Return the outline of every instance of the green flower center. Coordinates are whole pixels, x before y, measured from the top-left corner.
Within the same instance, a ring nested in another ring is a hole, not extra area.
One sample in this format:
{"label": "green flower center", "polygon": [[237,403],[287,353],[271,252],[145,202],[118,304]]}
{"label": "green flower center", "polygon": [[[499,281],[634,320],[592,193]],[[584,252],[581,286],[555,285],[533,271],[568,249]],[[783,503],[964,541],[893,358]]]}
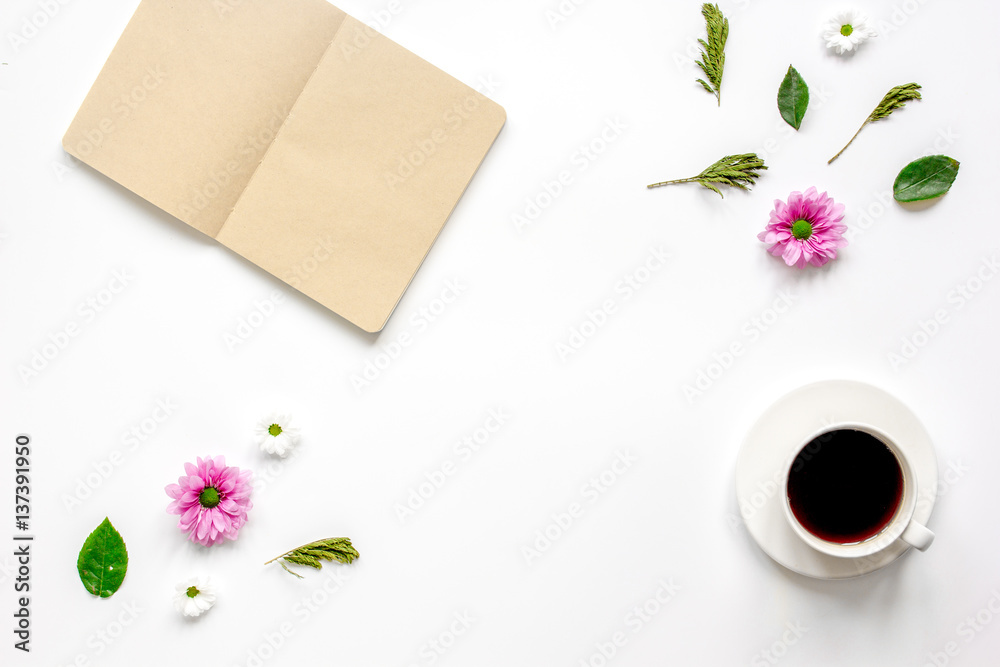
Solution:
{"label": "green flower center", "polygon": [[841,27],[840,31],[843,36],[850,36],[853,32],[853,26],[850,24],[845,24]]}
{"label": "green flower center", "polygon": [[194,598],[200,594],[199,589],[194,586],[190,586],[186,592],[187,597]]}
{"label": "green flower center", "polygon": [[792,235],[797,239],[801,240],[805,240],[811,237],[813,231],[813,227],[811,223],[804,219],[799,219],[794,222],[791,228]]}
{"label": "green flower center", "polygon": [[213,508],[219,505],[220,501],[220,496],[218,490],[213,487],[205,487],[199,496],[199,501],[202,506],[208,508]]}
{"label": "green flower center", "polygon": [[283,431],[280,425],[276,424],[271,424],[268,429],[268,433],[272,436],[276,437],[280,435]]}

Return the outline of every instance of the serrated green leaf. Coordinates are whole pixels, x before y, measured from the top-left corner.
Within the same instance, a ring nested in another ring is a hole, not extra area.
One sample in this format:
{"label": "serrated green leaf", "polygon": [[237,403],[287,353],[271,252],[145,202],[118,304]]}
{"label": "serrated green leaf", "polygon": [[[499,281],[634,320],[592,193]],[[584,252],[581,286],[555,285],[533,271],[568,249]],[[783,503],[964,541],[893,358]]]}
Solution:
{"label": "serrated green leaf", "polygon": [[106,517],[103,522],[87,537],[79,554],[77,566],[80,578],[84,586],[91,594],[104,598],[112,596],[121,586],[126,574],[128,562],[128,556],[125,542]]}
{"label": "serrated green leaf", "polygon": [[952,158],[942,155],[935,155],[921,158],[910,163],[901,170],[896,179],[893,186],[894,198],[900,202],[912,202],[930,199],[941,196],[947,192],[955,180],[959,171],[960,163]]}
{"label": "serrated green leaf", "polygon": [[788,70],[779,88],[777,101],[779,110],[782,117],[789,125],[798,130],[806,112],[809,101],[809,91],[806,83],[795,69],[790,64]]}

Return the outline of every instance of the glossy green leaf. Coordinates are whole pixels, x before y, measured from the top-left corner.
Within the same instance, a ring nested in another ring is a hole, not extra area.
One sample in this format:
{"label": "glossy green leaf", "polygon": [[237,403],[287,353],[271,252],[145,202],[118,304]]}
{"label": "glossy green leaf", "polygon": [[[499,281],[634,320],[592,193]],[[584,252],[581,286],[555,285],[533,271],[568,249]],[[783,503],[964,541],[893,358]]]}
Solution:
{"label": "glossy green leaf", "polygon": [[925,200],[941,196],[948,191],[956,178],[959,170],[960,163],[952,158],[942,155],[935,155],[921,158],[910,163],[901,170],[893,185],[894,197],[898,202],[912,202]]}
{"label": "glossy green leaf", "polygon": [[790,65],[786,74],[779,88],[777,101],[779,110],[783,119],[791,126],[798,131],[807,109],[809,101],[809,92],[806,83],[795,69]]}
{"label": "glossy green leaf", "polygon": [[121,536],[106,517],[103,522],[88,536],[79,554],[77,566],[80,578],[84,586],[91,594],[105,598],[112,596],[120,587],[126,575],[128,560],[126,546]]}

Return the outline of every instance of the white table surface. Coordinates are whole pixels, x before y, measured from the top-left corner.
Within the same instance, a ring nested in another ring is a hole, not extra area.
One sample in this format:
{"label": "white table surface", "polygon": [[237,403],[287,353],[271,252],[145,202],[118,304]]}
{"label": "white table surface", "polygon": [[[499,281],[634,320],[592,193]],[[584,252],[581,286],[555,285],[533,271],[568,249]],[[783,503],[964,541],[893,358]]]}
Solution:
{"label": "white table surface", "polygon": [[[818,34],[835,3],[721,1],[731,23],[721,109],[699,86],[687,50],[704,29],[697,2],[579,0],[565,21],[549,26],[558,1],[344,0],[341,7],[472,86],[485,82],[510,119],[381,336],[365,334],[267,274],[64,154],[59,141],[138,1],[57,1],[59,11],[15,50],[11,40],[46,2],[6,0],[2,14],[0,211],[1,497],[0,662],[5,665],[362,665],[993,665],[1000,654],[1000,514],[997,388],[1000,280],[976,282],[1000,256],[1000,229],[995,210],[1000,8],[971,0],[867,0],[882,33],[851,59],[827,53]],[[776,565],[753,543],[737,518],[733,468],[743,436],[766,406],[799,385],[830,378],[865,380],[896,395],[916,412],[934,439],[941,471],[952,470],[929,524],[938,536],[933,546],[859,580],[807,580]],[[255,507],[238,541],[207,550],[182,539],[163,490],[195,456],[210,453],[258,473]],[[813,185],[845,204],[853,242],[823,270],[789,270],[756,240],[775,199]],[[19,432],[32,437],[32,653],[13,650],[13,442]],[[107,515],[123,534],[131,557],[126,583],[109,601],[92,598],[79,584],[74,559],[85,537]],[[900,167],[925,153],[947,153],[963,162],[952,192],[929,207],[906,211],[887,194]],[[646,191],[645,183],[693,174],[728,152],[761,153],[770,167],[753,192],[718,196],[693,184]],[[356,564],[293,577],[262,562],[297,544],[336,534],[351,537],[363,556]],[[295,454],[279,465],[254,448],[251,426],[275,408],[292,412],[304,435]],[[220,588],[218,605],[193,623],[172,609],[172,584],[195,574],[211,574]],[[925,98],[864,131],[838,162],[826,164],[891,86],[921,82]],[[785,127],[775,107],[776,89],[791,62],[810,85],[813,103],[798,134]],[[735,342],[744,351],[705,392],[690,401],[682,390]],[[18,369],[70,324],[79,330],[37,375],[24,379]],[[559,348],[608,299],[615,310],[577,352],[561,356]],[[569,184],[521,230],[512,220],[564,170]],[[226,337],[277,291],[284,300],[233,350]],[[454,472],[404,521],[396,506],[445,467]],[[890,360],[940,310],[947,320],[904,365]],[[576,506],[573,522],[534,558],[525,555],[538,533]],[[494,413],[504,421],[476,452],[463,445]],[[352,380],[377,360],[384,368],[360,391]],[[772,322],[767,310],[782,294],[794,304]],[[653,251],[670,257],[647,276],[641,269]],[[627,275],[648,279],[635,291],[619,287]],[[103,292],[124,271],[126,284],[118,293]],[[438,302],[450,284],[460,294],[449,303]],[[980,288],[971,299],[956,297],[958,287]],[[379,356],[410,335],[393,359]]]}

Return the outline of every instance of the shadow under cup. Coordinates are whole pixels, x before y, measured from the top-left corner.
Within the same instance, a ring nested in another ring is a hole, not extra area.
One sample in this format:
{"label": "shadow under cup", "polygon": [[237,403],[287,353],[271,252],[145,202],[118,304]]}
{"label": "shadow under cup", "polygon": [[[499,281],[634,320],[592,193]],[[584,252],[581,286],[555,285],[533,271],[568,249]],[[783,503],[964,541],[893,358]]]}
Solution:
{"label": "shadow under cup", "polygon": [[800,526],[820,540],[837,545],[854,545],[864,543],[877,537],[892,523],[902,504],[905,489],[903,466],[891,448],[875,435],[857,428],[842,427],[832,429],[815,437],[798,452],[788,471],[786,490],[789,509]]}

